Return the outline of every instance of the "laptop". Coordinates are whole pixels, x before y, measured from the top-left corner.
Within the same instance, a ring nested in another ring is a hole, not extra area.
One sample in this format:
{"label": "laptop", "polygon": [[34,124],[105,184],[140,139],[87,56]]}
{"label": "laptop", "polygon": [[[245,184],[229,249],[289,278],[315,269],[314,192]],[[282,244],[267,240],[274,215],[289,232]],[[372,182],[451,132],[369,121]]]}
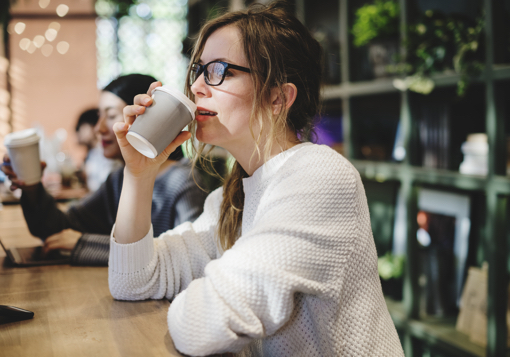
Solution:
{"label": "laptop", "polygon": [[6,253],[9,260],[16,266],[40,266],[45,265],[68,264],[70,263],[71,252],[60,250],[53,250],[45,254],[42,249],[42,246],[30,247],[16,247],[6,248],[0,238],[0,245]]}

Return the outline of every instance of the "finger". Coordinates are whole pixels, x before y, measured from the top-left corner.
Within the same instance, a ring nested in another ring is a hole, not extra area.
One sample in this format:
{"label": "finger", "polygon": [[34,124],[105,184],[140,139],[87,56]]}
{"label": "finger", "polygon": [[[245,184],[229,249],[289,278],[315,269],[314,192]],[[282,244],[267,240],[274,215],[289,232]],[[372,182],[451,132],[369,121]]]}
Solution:
{"label": "finger", "polygon": [[5,164],[10,163],[10,159],[8,155],[9,154],[4,154],[3,159],[3,161]]}
{"label": "finger", "polygon": [[130,126],[126,123],[122,122],[116,122],[113,126],[113,130],[118,140],[124,140],[128,131],[129,127]]}
{"label": "finger", "polygon": [[59,243],[55,242],[49,243],[47,241],[43,247],[43,253],[45,253],[45,254],[52,250],[59,249],[58,244]]}
{"label": "finger", "polygon": [[134,103],[135,105],[150,106],[152,103],[152,98],[150,95],[144,94],[138,94],[140,95],[136,95],[134,99]]}
{"label": "finger", "polygon": [[157,82],[153,82],[150,86],[147,92],[147,94],[151,96],[155,88],[162,86],[162,83],[159,81],[155,81]]}
{"label": "finger", "polygon": [[1,171],[5,173],[5,174],[9,176],[10,175],[14,175],[14,173],[11,166],[5,163],[1,165]]}
{"label": "finger", "polygon": [[145,111],[145,107],[140,105],[133,105],[129,106],[123,107],[124,121],[130,125],[133,123],[137,116],[144,113]]}
{"label": "finger", "polygon": [[168,157],[171,153],[175,151],[177,147],[181,145],[186,141],[191,138],[191,133],[188,131],[181,131],[179,134],[173,141],[160,155],[165,155],[165,157]]}

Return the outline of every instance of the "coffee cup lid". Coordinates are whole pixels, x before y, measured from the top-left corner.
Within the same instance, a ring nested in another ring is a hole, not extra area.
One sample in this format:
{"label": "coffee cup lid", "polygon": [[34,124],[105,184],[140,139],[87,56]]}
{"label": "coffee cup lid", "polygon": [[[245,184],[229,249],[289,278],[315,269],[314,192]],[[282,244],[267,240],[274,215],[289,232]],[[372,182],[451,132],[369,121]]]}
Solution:
{"label": "coffee cup lid", "polygon": [[4,139],[4,146],[15,147],[24,146],[34,144],[39,142],[40,138],[38,134],[36,129],[32,128],[11,133],[6,135]]}
{"label": "coffee cup lid", "polygon": [[196,104],[192,101],[183,93],[176,89],[166,85],[162,86],[154,89],[157,90],[165,92],[173,96],[178,99],[187,107],[191,114],[193,119],[195,119],[195,113],[197,109],[197,108]]}

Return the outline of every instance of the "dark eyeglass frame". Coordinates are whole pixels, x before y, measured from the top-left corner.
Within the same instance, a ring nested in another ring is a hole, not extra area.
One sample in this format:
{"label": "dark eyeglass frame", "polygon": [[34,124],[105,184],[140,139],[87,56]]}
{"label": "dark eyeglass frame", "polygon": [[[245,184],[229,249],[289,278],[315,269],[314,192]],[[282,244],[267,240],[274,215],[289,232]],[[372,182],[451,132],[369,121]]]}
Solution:
{"label": "dark eyeglass frame", "polygon": [[[251,70],[248,68],[221,61],[217,60],[208,63],[204,65],[198,63],[194,63],[191,65],[190,74],[195,76],[193,80],[191,79],[194,77],[190,77],[190,86],[199,78],[202,73],[204,73],[204,79],[206,84],[210,86],[218,86],[222,84],[225,78],[228,69],[232,69],[242,71],[247,73],[251,73]],[[207,67],[213,63],[218,63],[222,64],[224,68],[220,82],[217,84],[210,84],[208,77],[209,73]]]}

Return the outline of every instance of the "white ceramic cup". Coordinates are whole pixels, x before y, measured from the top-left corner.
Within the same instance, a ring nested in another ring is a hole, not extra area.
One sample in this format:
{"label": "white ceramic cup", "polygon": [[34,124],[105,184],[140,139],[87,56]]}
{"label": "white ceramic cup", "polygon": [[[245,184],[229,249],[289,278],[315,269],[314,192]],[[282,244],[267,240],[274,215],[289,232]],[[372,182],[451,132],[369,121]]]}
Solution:
{"label": "white ceramic cup", "polygon": [[146,108],[144,114],[138,116],[129,130],[126,137],[132,146],[142,154],[150,158],[154,158],[160,154],[192,120],[194,120],[197,108],[195,104],[181,92],[168,86],[162,86],[155,89],[152,95],[153,102],[151,106]]}
{"label": "white ceramic cup", "polygon": [[33,185],[39,183],[41,180],[42,174],[39,147],[40,138],[35,129],[28,129],[15,132],[5,135],[4,144],[7,148],[13,170],[16,174],[18,179],[22,181],[27,185]]}

